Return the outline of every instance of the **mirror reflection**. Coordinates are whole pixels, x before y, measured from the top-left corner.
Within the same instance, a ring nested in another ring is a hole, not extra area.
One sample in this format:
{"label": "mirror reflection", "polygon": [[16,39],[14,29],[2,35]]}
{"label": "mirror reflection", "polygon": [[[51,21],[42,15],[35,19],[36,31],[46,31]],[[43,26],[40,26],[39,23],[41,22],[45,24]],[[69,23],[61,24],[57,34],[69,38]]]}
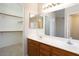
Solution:
{"label": "mirror reflection", "polygon": [[64,32],[65,24],[64,13],[65,15],[64,10],[63,8],[62,10],[60,10],[53,12],[50,13],[45,15],[45,34],[48,35],[59,37],[64,37]]}
{"label": "mirror reflection", "polygon": [[39,15],[37,15],[33,17],[30,17],[29,24],[29,28],[34,29],[39,29],[43,28],[43,17]]}
{"label": "mirror reflection", "polygon": [[64,32],[65,24],[64,13],[64,9],[62,10],[56,11],[55,14],[55,36],[60,37],[64,37]]}
{"label": "mirror reflection", "polygon": [[72,39],[78,39],[79,41],[79,14],[74,14],[70,16],[71,18],[71,26],[70,35]]}

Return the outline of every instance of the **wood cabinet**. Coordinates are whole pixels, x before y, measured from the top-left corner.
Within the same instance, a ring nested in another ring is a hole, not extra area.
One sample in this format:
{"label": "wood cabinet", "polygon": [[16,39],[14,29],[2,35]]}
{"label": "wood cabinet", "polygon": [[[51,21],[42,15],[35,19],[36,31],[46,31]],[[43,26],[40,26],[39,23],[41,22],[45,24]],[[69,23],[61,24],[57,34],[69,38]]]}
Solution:
{"label": "wood cabinet", "polygon": [[57,48],[52,46],[51,49],[51,56],[79,56],[76,54],[68,51],[62,50],[64,49]]}
{"label": "wood cabinet", "polygon": [[50,46],[46,45],[47,44],[40,43],[40,56],[50,56]]}
{"label": "wood cabinet", "polygon": [[79,55],[65,50],[52,46],[39,42],[29,39],[28,40],[28,55],[31,56],[79,56]]}
{"label": "wood cabinet", "polygon": [[28,55],[31,56],[39,56],[39,42],[33,41],[35,40],[28,39]]}

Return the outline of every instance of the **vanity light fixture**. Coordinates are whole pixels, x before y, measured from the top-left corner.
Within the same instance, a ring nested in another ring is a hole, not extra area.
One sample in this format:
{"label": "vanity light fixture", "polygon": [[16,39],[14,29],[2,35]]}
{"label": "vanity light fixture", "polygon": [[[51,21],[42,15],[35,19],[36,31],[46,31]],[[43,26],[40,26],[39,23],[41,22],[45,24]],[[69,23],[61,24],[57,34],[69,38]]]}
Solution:
{"label": "vanity light fixture", "polygon": [[60,5],[62,3],[52,3],[50,4],[49,4],[43,8],[44,10],[50,8]]}
{"label": "vanity light fixture", "polygon": [[[76,4],[72,3],[49,3],[47,4],[43,4],[42,9],[42,13],[46,13],[53,12],[57,10],[63,9],[69,7],[73,6],[74,5]],[[49,5],[51,6],[48,6]]]}

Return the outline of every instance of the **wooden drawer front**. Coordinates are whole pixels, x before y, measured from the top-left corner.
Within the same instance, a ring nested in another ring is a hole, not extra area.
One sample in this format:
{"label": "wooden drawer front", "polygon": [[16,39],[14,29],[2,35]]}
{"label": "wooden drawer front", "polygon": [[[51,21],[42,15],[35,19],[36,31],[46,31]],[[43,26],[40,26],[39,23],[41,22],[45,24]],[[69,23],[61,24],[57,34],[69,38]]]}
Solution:
{"label": "wooden drawer front", "polygon": [[28,40],[28,55],[31,56],[39,56],[39,45],[40,43],[36,41],[29,39]]}
{"label": "wooden drawer front", "polygon": [[39,56],[39,47],[31,46],[29,47],[28,48],[28,55],[31,56]]}
{"label": "wooden drawer front", "polygon": [[28,39],[28,55],[33,56],[40,56],[38,55],[43,56],[79,56],[79,55],[76,54],[62,49],[55,47],[44,44],[30,39]]}
{"label": "wooden drawer front", "polygon": [[52,47],[51,51],[51,55],[56,56],[78,56],[76,54],[63,50],[58,48]]}
{"label": "wooden drawer front", "polygon": [[40,56],[50,56],[50,46],[49,46],[45,44],[42,44],[41,42],[40,47]]}
{"label": "wooden drawer front", "polygon": [[50,46],[49,46],[45,44],[42,44],[41,42],[40,46],[40,50],[41,49],[45,51],[50,51]]}
{"label": "wooden drawer front", "polygon": [[29,45],[35,45],[39,46],[39,42],[29,39],[28,40]]}
{"label": "wooden drawer front", "polygon": [[47,51],[40,49],[40,56],[50,56],[50,51]]}
{"label": "wooden drawer front", "polygon": [[59,56],[63,56],[64,54],[63,55],[64,52],[59,49],[58,49],[54,47],[52,47],[52,49],[51,54],[54,55]]}

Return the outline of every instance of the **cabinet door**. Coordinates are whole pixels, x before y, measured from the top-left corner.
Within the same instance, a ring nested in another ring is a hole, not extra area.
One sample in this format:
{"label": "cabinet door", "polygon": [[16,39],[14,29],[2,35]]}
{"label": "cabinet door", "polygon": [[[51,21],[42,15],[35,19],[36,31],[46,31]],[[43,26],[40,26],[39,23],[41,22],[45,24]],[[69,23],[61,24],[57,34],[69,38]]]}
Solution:
{"label": "cabinet door", "polygon": [[28,55],[31,56],[39,56],[39,42],[38,42],[28,39]]}
{"label": "cabinet door", "polygon": [[39,56],[39,48],[35,46],[29,46],[28,49],[28,55],[31,56]]}
{"label": "cabinet door", "polygon": [[51,55],[54,56],[77,56],[77,54],[70,52],[64,50],[54,47],[52,47],[51,50]]}
{"label": "cabinet door", "polygon": [[40,56],[50,56],[50,46],[40,43]]}

